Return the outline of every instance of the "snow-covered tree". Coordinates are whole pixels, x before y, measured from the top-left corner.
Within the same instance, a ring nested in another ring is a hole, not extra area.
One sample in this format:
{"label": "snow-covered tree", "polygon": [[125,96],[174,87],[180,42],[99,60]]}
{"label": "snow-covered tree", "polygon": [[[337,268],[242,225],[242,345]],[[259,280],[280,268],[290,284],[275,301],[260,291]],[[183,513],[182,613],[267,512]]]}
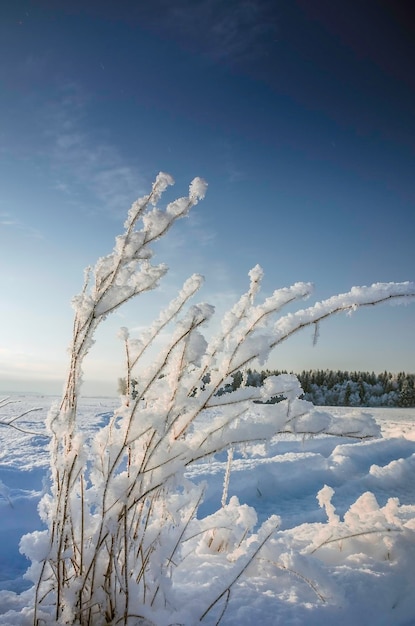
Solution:
{"label": "snow-covered tree", "polygon": [[415,392],[414,381],[413,377],[408,376],[403,380],[398,402],[399,406],[406,407],[410,407],[415,406]]}

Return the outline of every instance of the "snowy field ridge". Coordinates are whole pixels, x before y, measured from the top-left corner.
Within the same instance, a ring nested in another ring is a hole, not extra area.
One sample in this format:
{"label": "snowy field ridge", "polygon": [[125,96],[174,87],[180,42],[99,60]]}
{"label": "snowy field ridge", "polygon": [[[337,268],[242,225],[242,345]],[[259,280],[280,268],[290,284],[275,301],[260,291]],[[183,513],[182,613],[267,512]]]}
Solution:
{"label": "snowy field ridge", "polygon": [[[216,589],[228,576],[227,564],[238,558],[238,545],[248,528],[252,529],[252,551],[259,547],[263,537],[257,536],[258,525],[274,514],[278,528],[241,577],[204,622],[215,624],[226,605],[221,624],[247,626],[257,621],[265,625],[320,626],[336,623],[341,626],[372,624],[379,626],[412,626],[415,622],[415,484],[413,480],[415,465],[415,409],[369,409],[381,430],[381,436],[363,441],[333,436],[298,437],[293,434],[275,437],[267,447],[261,444],[246,446],[234,457],[229,482],[229,501],[223,512],[220,505],[227,462],[224,456],[193,465],[186,476],[193,485],[205,485],[204,500],[199,510],[198,533],[204,530],[203,541],[189,538],[187,554],[175,583],[184,607],[182,622],[193,625],[200,593],[213,598]],[[37,510],[41,496],[48,488],[48,440],[44,435],[44,424],[52,399],[47,397],[12,397],[20,403],[3,406],[0,418],[3,425],[17,414],[36,407],[40,410],[29,413],[14,424],[22,430],[4,426],[0,427],[0,625],[5,626],[23,626],[31,623],[29,607],[33,599],[33,586],[25,573],[30,563],[19,550],[20,537],[26,533],[20,544],[23,552],[33,551],[34,529],[43,529]],[[81,424],[91,433],[107,422],[118,403],[116,399],[84,398],[79,409]],[[325,408],[345,425],[349,419],[364,419],[362,409]],[[169,611],[158,619],[160,624],[169,624]],[[206,554],[206,567],[199,567],[203,550]],[[221,555],[226,543],[226,560]]]}

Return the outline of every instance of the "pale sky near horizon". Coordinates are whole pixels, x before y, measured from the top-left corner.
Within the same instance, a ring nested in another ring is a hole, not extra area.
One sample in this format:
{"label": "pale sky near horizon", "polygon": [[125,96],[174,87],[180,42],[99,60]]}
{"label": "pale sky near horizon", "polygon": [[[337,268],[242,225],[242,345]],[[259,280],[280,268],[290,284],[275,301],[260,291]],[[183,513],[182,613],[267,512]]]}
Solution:
{"label": "pale sky near horizon", "polygon": [[[123,350],[116,336],[119,327],[141,328],[174,293],[188,275],[197,271],[207,277],[199,299],[215,304],[220,314],[247,288],[247,271],[258,262],[265,271],[263,294],[298,281],[314,282],[315,296],[301,307],[356,286],[379,282],[415,280],[415,175],[415,22],[409,2],[378,1],[335,3],[325,0],[188,0],[166,1],[16,0],[0,8],[0,393],[17,390],[60,394],[66,369],[72,321],[70,300],[82,287],[84,267],[110,252],[132,200],[148,191],[158,171],[168,171],[177,181],[168,199],[185,194],[192,177],[201,175],[209,184],[207,197],[157,245],[157,262],[166,262],[171,269],[158,291],[130,305],[106,321],[86,362],[85,394],[115,394]],[[317,368],[414,372],[415,303],[402,307],[385,306],[333,319],[321,326],[318,344],[312,347],[312,333],[306,331],[280,346],[268,365],[294,371]]]}

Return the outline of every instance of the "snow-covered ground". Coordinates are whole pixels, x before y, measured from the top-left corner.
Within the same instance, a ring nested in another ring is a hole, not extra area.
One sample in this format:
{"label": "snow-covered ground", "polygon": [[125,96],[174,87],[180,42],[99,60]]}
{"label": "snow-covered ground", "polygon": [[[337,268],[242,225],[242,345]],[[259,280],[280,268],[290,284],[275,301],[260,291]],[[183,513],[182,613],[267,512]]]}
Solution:
{"label": "snow-covered ground", "polygon": [[[382,437],[363,441],[325,436],[304,439],[286,435],[275,438],[267,449],[258,444],[234,456],[229,486],[230,508],[236,501],[233,496],[255,509],[260,523],[273,514],[281,516],[281,523],[273,538],[269,549],[265,546],[255,563],[233,587],[221,625],[246,626],[254,624],[296,626],[348,625],[414,626],[415,617],[415,409],[367,409],[381,427]],[[37,396],[11,397],[14,402],[0,407],[0,625],[5,626],[21,625],[11,611],[22,609],[30,596],[30,582],[23,576],[30,562],[18,551],[21,535],[42,528],[36,506],[48,483],[48,453],[43,421],[54,398]],[[187,473],[194,482],[206,481],[206,498],[199,510],[199,517],[207,516],[220,509],[226,462],[225,454],[206,463],[198,463]],[[85,398],[79,411],[85,428],[93,430],[106,422],[111,411],[118,406],[118,399]],[[192,568],[192,556],[188,554],[188,575],[183,574],[183,601],[191,605],[193,592],[215,585],[211,575]],[[361,409],[323,408],[337,416],[360,415]],[[10,425],[4,425],[18,414],[39,407]],[[203,623],[214,624],[219,617],[213,613]]]}

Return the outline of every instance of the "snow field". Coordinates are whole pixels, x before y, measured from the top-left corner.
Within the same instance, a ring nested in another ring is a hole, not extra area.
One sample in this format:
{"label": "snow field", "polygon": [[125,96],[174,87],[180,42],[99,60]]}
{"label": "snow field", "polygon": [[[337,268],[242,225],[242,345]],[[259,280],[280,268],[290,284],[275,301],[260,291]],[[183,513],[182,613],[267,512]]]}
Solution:
{"label": "snow field", "polygon": [[[176,579],[176,594],[181,598],[183,623],[191,625],[197,612],[198,597],[214,598],[217,589],[221,589],[235,559],[239,558],[238,546],[246,530],[253,527],[251,544],[253,552],[262,540],[254,531],[270,516],[269,528],[278,527],[227,596],[223,597],[204,620],[205,624],[215,624],[224,611],[221,624],[247,626],[257,622],[267,625],[310,626],[364,624],[371,623],[381,626],[409,626],[415,624],[415,567],[415,485],[413,479],[415,464],[415,409],[369,409],[381,429],[382,437],[360,441],[334,436],[299,437],[291,434],[275,437],[267,447],[257,444],[236,450],[230,473],[228,505],[223,509],[220,505],[226,465],[226,454],[192,466],[186,477],[193,483],[205,486],[204,501],[199,509],[199,528],[206,529],[202,539],[189,537],[188,548]],[[24,576],[30,562],[19,552],[19,541],[24,533],[31,533],[23,541],[35,541],[33,531],[43,528],[37,512],[38,499],[48,488],[48,441],[44,436],[44,420],[52,398],[20,397],[20,403],[3,407],[0,419],[5,424],[16,414],[38,406],[42,409],[28,414],[15,423],[22,429],[38,435],[26,434],[3,424],[0,431],[0,625],[5,626],[24,626],[25,606],[30,607],[31,583]],[[83,399],[80,409],[81,424],[92,432],[106,423],[118,399]],[[333,407],[330,412],[345,423],[352,417],[358,418],[362,411]],[[169,614],[159,615],[159,624],[169,624]],[[200,566],[202,554],[208,555],[204,567]],[[226,545],[227,559],[221,558]]]}

